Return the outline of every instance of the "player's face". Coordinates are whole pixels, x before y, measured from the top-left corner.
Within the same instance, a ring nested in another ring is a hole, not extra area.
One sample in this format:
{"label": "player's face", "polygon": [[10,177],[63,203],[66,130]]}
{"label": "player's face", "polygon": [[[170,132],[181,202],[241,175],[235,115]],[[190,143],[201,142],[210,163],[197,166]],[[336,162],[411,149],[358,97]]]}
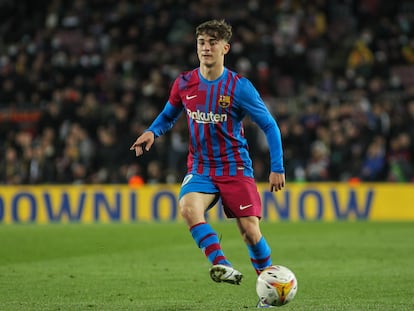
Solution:
{"label": "player's face", "polygon": [[207,35],[208,34],[198,35],[197,42],[197,52],[200,64],[209,67],[213,67],[217,65],[223,65],[224,61],[224,55],[227,54],[230,48],[230,44],[223,40],[219,40],[213,36]]}

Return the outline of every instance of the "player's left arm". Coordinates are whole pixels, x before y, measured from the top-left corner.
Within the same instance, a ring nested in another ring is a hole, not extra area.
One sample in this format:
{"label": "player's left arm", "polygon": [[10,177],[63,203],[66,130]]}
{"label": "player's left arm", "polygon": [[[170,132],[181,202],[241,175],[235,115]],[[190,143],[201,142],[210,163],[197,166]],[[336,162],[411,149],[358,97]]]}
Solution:
{"label": "player's left arm", "polygon": [[285,172],[283,162],[283,150],[280,130],[276,121],[266,106],[263,100],[256,89],[249,80],[242,78],[240,82],[240,87],[241,103],[242,107],[255,123],[259,126],[266,136],[269,148],[271,163],[271,172],[269,176],[270,187],[270,191],[283,189],[285,182]]}

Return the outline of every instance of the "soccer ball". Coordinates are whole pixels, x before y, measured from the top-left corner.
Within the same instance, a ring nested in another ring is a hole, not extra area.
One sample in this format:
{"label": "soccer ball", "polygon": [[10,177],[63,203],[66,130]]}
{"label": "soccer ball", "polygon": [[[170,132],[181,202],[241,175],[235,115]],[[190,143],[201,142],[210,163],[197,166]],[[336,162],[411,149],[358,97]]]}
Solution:
{"label": "soccer ball", "polygon": [[286,267],[279,265],[275,265],[267,268],[260,273],[257,279],[256,286],[256,291],[259,298],[263,303],[273,306],[281,306],[286,304],[292,300],[295,296],[297,292],[298,286],[296,277],[292,271]]}

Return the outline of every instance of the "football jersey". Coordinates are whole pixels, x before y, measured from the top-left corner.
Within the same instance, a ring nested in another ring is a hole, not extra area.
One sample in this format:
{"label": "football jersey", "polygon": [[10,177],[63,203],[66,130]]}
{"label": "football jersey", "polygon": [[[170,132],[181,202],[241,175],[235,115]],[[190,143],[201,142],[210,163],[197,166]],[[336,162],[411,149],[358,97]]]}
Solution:
{"label": "football jersey", "polygon": [[248,150],[248,145],[243,132],[242,120],[247,114],[264,132],[268,142],[271,160],[271,171],[280,173],[284,173],[282,147],[280,131],[276,123],[256,89],[248,79],[226,68],[220,77],[213,81],[209,81],[202,77],[199,68],[181,73],[176,79],[171,89],[169,98],[163,110],[148,129],[154,133],[155,137],[162,135],[172,127],[182,112],[186,114],[189,133],[189,152],[187,161],[188,173],[196,173],[204,175],[221,176],[234,176],[241,175],[253,177],[252,163]]}

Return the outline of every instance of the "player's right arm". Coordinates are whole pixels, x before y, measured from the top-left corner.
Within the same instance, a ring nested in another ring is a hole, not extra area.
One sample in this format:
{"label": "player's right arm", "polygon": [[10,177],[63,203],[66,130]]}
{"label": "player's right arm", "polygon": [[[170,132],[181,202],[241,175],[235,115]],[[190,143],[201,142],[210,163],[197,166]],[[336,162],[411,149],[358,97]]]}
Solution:
{"label": "player's right arm", "polygon": [[153,122],[149,128],[141,135],[137,139],[130,148],[130,150],[134,150],[137,157],[143,154],[144,150],[149,151],[153,144],[156,138],[162,135],[173,127],[179,116],[183,110],[182,108],[178,108],[174,106],[168,101],[163,110]]}
{"label": "player's right arm", "polygon": [[157,117],[150,126],[142,135],[140,135],[130,148],[130,150],[134,150],[137,157],[143,154],[144,150],[149,151],[153,144],[156,138],[162,135],[166,132],[171,129],[177,120],[183,110],[183,106],[182,105],[178,87],[179,83],[179,78],[177,78],[174,83],[171,90],[169,99],[165,106],[163,110]]}
{"label": "player's right arm", "polygon": [[130,150],[135,150],[135,153],[137,157],[143,154],[144,152],[144,147],[146,151],[149,151],[154,142],[155,138],[154,133],[150,131],[146,131],[136,139],[136,140],[130,148]]}

